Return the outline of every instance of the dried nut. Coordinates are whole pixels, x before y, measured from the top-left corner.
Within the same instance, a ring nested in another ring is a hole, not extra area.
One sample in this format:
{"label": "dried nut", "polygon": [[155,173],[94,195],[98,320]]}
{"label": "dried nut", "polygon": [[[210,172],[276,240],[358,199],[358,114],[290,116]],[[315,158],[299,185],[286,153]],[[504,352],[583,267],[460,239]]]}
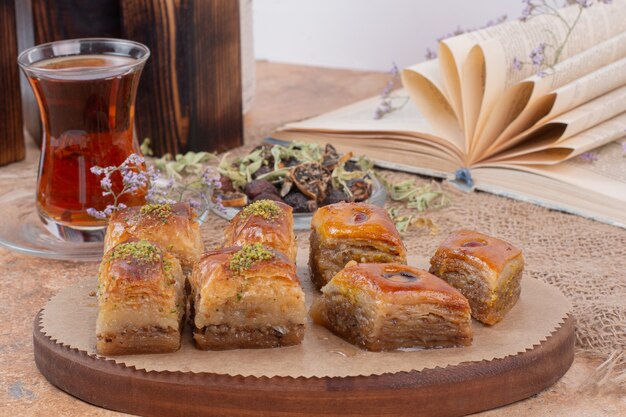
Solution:
{"label": "dried nut", "polygon": [[235,190],[231,179],[225,176],[221,175],[220,178],[220,188],[221,192],[225,193],[228,192],[234,192]]}
{"label": "dried nut", "polygon": [[323,158],[323,165],[328,169],[332,171],[337,165],[339,161],[339,156],[337,151],[331,144],[327,144],[324,151]]}
{"label": "dried nut", "polygon": [[358,202],[366,200],[371,196],[372,191],[372,187],[371,183],[362,179],[355,179],[347,182],[347,184],[354,199],[354,201]]}
{"label": "dried nut", "polygon": [[350,202],[351,200],[349,196],[343,191],[341,190],[337,190],[333,189],[327,196],[322,205],[326,205],[333,204],[341,202]]}
{"label": "dried nut", "polygon": [[244,193],[238,192],[228,192],[221,195],[222,205],[226,207],[241,207],[245,206],[248,202],[248,198]]}
{"label": "dried nut", "polygon": [[252,174],[252,177],[255,179],[261,176],[273,171],[273,168],[268,165],[262,165],[257,171]]}
{"label": "dried nut", "polygon": [[[295,190],[285,196],[284,200],[286,204],[290,205],[295,213],[305,213],[315,211],[317,205],[315,200],[310,200],[303,194],[297,190]],[[315,204],[315,208],[311,209],[311,202]]]}
{"label": "dried nut", "polygon": [[244,192],[249,198],[254,199],[261,194],[274,194],[278,196],[278,191],[274,185],[268,181],[264,180],[253,180],[245,186]]}
{"label": "dried nut", "polygon": [[290,179],[303,194],[311,199],[314,199],[321,202],[325,199],[329,181],[331,177],[330,171],[329,171],[319,163],[315,162],[311,162],[307,163],[301,164],[291,169],[289,173]]}

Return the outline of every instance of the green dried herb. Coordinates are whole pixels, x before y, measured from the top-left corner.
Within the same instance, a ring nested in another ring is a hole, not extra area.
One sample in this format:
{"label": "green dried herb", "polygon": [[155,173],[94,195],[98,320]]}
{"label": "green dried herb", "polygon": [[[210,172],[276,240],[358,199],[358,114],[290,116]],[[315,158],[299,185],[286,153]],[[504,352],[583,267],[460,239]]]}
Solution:
{"label": "green dried herb", "polygon": [[154,160],[155,167],[167,177],[180,181],[189,176],[196,178],[201,177],[206,168],[206,163],[217,161],[217,157],[213,154],[208,152],[188,152],[184,154],[178,154],[174,157],[169,153],[160,158]]}
{"label": "green dried herb", "polygon": [[253,244],[247,244],[242,246],[240,250],[231,255],[229,267],[231,270],[239,273],[250,268],[254,263],[261,261],[269,260],[274,257],[274,253],[266,248],[260,243]]}
{"label": "green dried herb", "polygon": [[442,191],[433,189],[432,184],[427,184],[419,186],[412,180],[407,180],[396,183],[392,183],[381,177],[382,182],[387,189],[392,200],[405,202],[407,207],[416,209],[419,212],[423,212],[429,209],[439,209],[449,204],[451,199]]}
{"label": "green dried herb", "polygon": [[388,214],[395,225],[397,230],[402,234],[406,233],[411,226],[418,227],[427,227],[431,235],[438,234],[438,228],[434,222],[429,218],[412,214],[413,215],[404,215],[399,212],[398,208],[392,207],[387,210]]}
{"label": "green dried herb", "polygon": [[342,158],[333,171],[331,175],[332,182],[335,189],[341,189],[351,198],[353,197],[352,192],[348,184],[349,181],[357,179],[362,179],[365,181],[371,182],[371,178],[375,175],[373,169],[374,163],[366,157],[360,156],[357,162],[357,164],[361,170],[349,171],[345,169],[345,165],[349,158]]}

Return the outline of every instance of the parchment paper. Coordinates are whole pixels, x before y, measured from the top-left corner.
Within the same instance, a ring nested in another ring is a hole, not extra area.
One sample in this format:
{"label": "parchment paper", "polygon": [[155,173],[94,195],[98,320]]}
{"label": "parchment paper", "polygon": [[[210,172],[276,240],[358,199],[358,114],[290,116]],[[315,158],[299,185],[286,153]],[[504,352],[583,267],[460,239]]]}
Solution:
{"label": "parchment paper", "polygon": [[[471,347],[384,352],[367,352],[347,343],[324,328],[308,322],[303,345],[283,348],[218,351],[199,351],[193,345],[190,328],[186,328],[181,349],[177,352],[168,354],[126,355],[106,358],[126,365],[150,371],[206,372],[220,374],[265,377],[279,376],[300,377],[339,377],[382,374],[456,365],[462,362],[488,360],[521,353],[545,340],[553,331],[557,329],[571,310],[571,305],[558,289],[527,276],[522,279],[522,293],[519,301],[502,322],[490,327],[474,321],[474,341]],[[96,297],[88,295],[97,289],[96,279],[92,278],[61,291],[46,304],[41,318],[42,332],[58,343],[98,356],[95,350],[96,341],[95,324],[98,310]],[[318,294],[310,282],[307,265],[308,253],[300,251],[297,262],[299,275],[306,294],[307,307]],[[409,258],[409,264],[423,268],[428,265],[425,259]]]}

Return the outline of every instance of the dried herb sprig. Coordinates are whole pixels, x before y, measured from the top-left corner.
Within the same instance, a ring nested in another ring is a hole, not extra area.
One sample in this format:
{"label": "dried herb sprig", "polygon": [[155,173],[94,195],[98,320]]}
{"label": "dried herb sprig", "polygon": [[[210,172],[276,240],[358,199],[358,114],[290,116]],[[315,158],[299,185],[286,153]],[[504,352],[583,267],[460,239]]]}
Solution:
{"label": "dried herb sprig", "polygon": [[381,119],[388,114],[401,109],[409,102],[409,97],[405,95],[398,95],[393,92],[394,87],[400,78],[400,71],[395,62],[394,62],[390,71],[389,70],[390,77],[380,96],[381,100],[374,114],[374,119]]}
{"label": "dried herb sprig", "polygon": [[[523,23],[538,16],[549,16],[554,18],[555,24],[561,25],[566,31],[564,38],[560,43],[554,44],[547,42],[540,42],[530,53],[527,59],[514,58],[512,64],[513,69],[520,70],[525,66],[530,65],[534,66],[537,70],[537,76],[544,77],[554,72],[554,68],[560,61],[562,53],[570,38],[582,15],[584,10],[597,3],[610,4],[611,0],[572,0],[568,1],[569,5],[575,5],[578,7],[577,14],[571,22],[564,18],[559,9],[562,7],[554,1],[546,0],[522,0],[525,6],[520,19]],[[553,32],[548,31],[552,39],[557,39]]]}
{"label": "dried herb sprig", "polygon": [[389,208],[388,213],[400,233],[404,233],[408,230],[410,226],[425,227],[429,229],[431,234],[437,234],[438,228],[435,223],[430,218],[417,214],[430,210],[436,210],[442,208],[450,203],[450,199],[441,189],[434,189],[432,184],[417,185],[414,180],[407,180],[393,183],[383,178],[379,178],[388,191],[390,198],[394,201],[403,202],[407,208],[415,211],[417,213],[404,214],[396,207]]}
{"label": "dried herb sprig", "polygon": [[430,218],[413,214],[405,215],[400,213],[400,210],[396,207],[390,207],[387,211],[397,230],[402,234],[406,233],[410,226],[419,227],[424,227],[428,228],[431,235],[437,234],[439,229],[434,222]]}
{"label": "dried herb sprig", "polygon": [[450,199],[443,191],[435,189],[431,184],[427,184],[419,186],[412,180],[408,180],[392,183],[385,179],[382,179],[382,183],[387,189],[392,200],[397,201],[405,202],[407,207],[415,209],[419,212],[423,212],[429,209],[439,209],[450,203]]}
{"label": "dried herb sprig", "polygon": [[[112,212],[127,207],[122,203],[118,203],[119,196],[147,187],[146,202],[159,205],[168,204],[184,201],[199,212],[201,218],[211,206],[224,210],[219,199],[213,200],[213,194],[221,187],[220,176],[215,166],[209,164],[217,161],[217,156],[207,152],[188,152],[174,156],[167,154],[160,158],[148,161],[133,153],[120,166],[102,167],[95,166],[91,170],[93,174],[104,176],[101,180],[101,186],[104,196],[112,195],[114,201],[103,210],[99,211],[93,208],[87,210],[88,214],[98,218],[107,218]],[[122,177],[123,189],[117,194],[113,189],[111,177],[115,172],[119,172]],[[142,154],[147,155],[152,155],[149,139],[145,139],[141,146]]]}
{"label": "dried herb sprig", "polygon": [[[124,195],[132,193],[147,186],[149,181],[148,175],[144,168],[146,159],[134,153],[126,158],[120,165],[107,167],[93,166],[90,170],[94,175],[101,176],[100,184],[102,191],[102,196],[111,196],[114,202],[102,210],[98,210],[94,208],[87,208],[87,213],[91,216],[100,219],[104,219],[110,216],[113,212],[127,207],[124,203],[119,202],[119,198]],[[122,180],[122,189],[118,192],[114,188],[112,176],[117,173],[120,175]]]}

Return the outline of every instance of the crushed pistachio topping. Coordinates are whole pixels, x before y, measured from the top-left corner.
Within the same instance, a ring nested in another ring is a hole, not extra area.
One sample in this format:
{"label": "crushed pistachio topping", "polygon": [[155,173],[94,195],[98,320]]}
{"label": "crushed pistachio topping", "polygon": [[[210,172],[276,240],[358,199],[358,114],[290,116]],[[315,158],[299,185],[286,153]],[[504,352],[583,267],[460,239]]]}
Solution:
{"label": "crushed pistachio topping", "polygon": [[151,262],[158,260],[161,252],[157,246],[145,240],[136,241],[123,243],[116,246],[109,255],[111,260],[132,258],[136,260]]}
{"label": "crushed pistachio topping", "polygon": [[171,214],[172,210],[171,204],[147,204],[142,206],[140,210],[140,215],[154,215],[162,219],[162,220],[166,220],[169,216]]}
{"label": "crushed pistachio topping", "polygon": [[274,253],[266,248],[260,243],[256,243],[254,244],[247,244],[242,246],[240,250],[231,255],[230,260],[230,264],[229,266],[232,271],[241,272],[244,270],[248,269],[255,263],[259,261],[269,260],[274,257]]}
{"label": "crushed pistachio topping", "polygon": [[269,200],[259,200],[254,202],[243,208],[242,212],[242,216],[245,218],[251,216],[259,216],[264,218],[268,220],[273,219],[279,216],[282,212],[282,211],[275,201]]}

